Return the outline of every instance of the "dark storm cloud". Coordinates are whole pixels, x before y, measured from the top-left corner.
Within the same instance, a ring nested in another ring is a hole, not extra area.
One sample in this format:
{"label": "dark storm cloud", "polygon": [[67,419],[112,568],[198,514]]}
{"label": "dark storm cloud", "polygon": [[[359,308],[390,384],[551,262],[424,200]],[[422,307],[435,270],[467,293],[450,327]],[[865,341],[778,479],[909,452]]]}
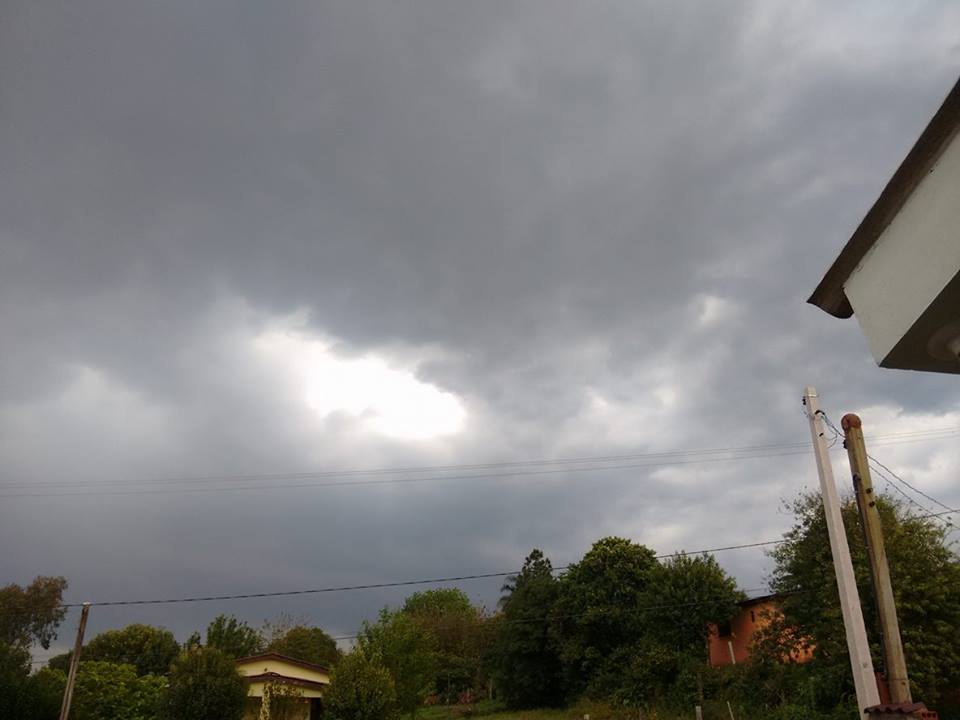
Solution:
{"label": "dark storm cloud", "polygon": [[[0,17],[0,330],[0,452],[4,481],[42,482],[468,462],[797,441],[807,432],[797,404],[804,383],[817,383],[832,408],[876,407],[884,432],[957,424],[958,396],[953,378],[884,372],[873,366],[857,328],[806,307],[803,301],[954,80],[960,60],[955,9],[936,4],[900,8],[756,3],[701,5],[530,3],[121,3],[7,4]],[[788,523],[777,502],[812,481],[809,457],[561,476],[360,488],[3,500],[1,577],[22,582],[38,572],[69,575],[73,599],[240,592],[511,569],[537,544],[559,563],[574,560],[602,534],[627,534],[664,551],[775,537]],[[425,444],[384,439],[345,416],[321,421],[305,404],[291,364],[265,360],[256,342],[285,331],[304,354],[312,338],[328,338],[343,359],[375,354],[458,396],[469,414],[464,432]],[[287,607],[343,632],[402,593],[100,614],[100,627],[140,618],[186,631],[223,609],[258,619]],[[897,448],[898,457],[934,484],[957,457]],[[761,555],[721,556],[747,588],[763,582]],[[492,605],[497,582],[468,588]]]}

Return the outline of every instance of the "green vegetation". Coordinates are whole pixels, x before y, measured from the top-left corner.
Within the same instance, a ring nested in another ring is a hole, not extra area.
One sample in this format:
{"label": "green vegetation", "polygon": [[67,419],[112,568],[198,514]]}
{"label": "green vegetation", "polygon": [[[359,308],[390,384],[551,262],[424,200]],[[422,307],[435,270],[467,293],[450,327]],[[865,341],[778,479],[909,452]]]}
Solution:
{"label": "green vegetation", "polygon": [[325,706],[329,720],[398,720],[399,710],[396,689],[393,676],[376,655],[359,647],[342,659],[333,672],[329,689],[325,696]]}
{"label": "green vegetation", "polygon": [[435,673],[434,643],[428,632],[410,616],[402,612],[392,612],[385,608],[376,623],[365,622],[358,639],[358,647],[365,657],[374,659],[385,667],[392,677],[395,685],[396,701],[400,711],[414,715],[433,688]]}
{"label": "green vegetation", "polygon": [[206,632],[206,642],[209,647],[213,647],[234,658],[248,657],[259,653],[263,650],[264,644],[263,637],[254,628],[232,616],[220,614],[208,626]]}
{"label": "green vegetation", "polygon": [[166,688],[167,682],[163,676],[149,675],[140,676],[133,665],[101,661],[81,661],[78,673],[70,715],[73,720],[158,720],[161,698]]}
{"label": "green vegetation", "polygon": [[293,625],[281,633],[267,644],[266,650],[306,662],[327,667],[333,667],[339,661],[340,653],[335,641],[321,628],[302,625]]}
{"label": "green vegetation", "polygon": [[234,659],[215,648],[199,647],[186,650],[172,663],[169,676],[169,687],[163,702],[163,717],[173,720],[239,720],[243,712],[247,691],[246,685],[236,668]]}
{"label": "green vegetation", "polygon": [[[702,705],[704,719],[728,718],[731,709],[738,720],[837,720],[855,715],[854,696],[822,507],[817,495],[809,494],[790,504],[795,523],[772,555],[772,588],[782,594],[782,609],[757,636],[749,662],[711,669],[706,652],[709,625],[730,620],[743,596],[713,557],[678,554],[661,562],[651,549],[619,537],[602,538],[563,573],[556,573],[549,559],[536,548],[528,555],[521,570],[504,584],[497,613],[473,606],[461,589],[437,588],[411,594],[398,609],[384,608],[374,622],[363,623],[354,651],[342,658],[335,642],[322,630],[284,616],[259,631],[231,616],[219,615],[207,626],[205,646],[196,632],[181,653],[171,632],[138,624],[99,634],[84,649],[72,716],[81,720],[155,720],[233,720],[241,710],[246,690],[233,659],[266,649],[334,669],[326,701],[329,720],[396,720],[401,714],[435,720],[483,717],[500,720],[615,720],[690,718],[695,705]],[[915,698],[938,710],[943,720],[960,720],[960,647],[955,643],[960,620],[960,561],[950,548],[946,531],[933,519],[913,516],[891,499],[880,496],[879,503]],[[31,673],[30,649],[50,643],[62,618],[63,578],[38,578],[29,586],[0,588],[0,717],[53,720],[59,708],[68,654],[53,660],[50,668]],[[866,559],[855,505],[848,501],[842,509],[878,670],[882,662]],[[795,663],[790,654],[807,648],[813,656],[808,663]],[[275,708],[281,710],[285,689],[278,687]]]}

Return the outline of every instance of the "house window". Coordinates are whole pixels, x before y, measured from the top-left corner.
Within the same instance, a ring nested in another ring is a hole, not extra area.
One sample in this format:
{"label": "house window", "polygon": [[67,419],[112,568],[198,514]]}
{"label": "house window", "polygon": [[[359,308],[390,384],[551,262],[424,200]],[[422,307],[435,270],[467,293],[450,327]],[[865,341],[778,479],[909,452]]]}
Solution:
{"label": "house window", "polygon": [[718,624],[717,628],[718,636],[723,637],[731,636],[732,634],[731,622],[729,620]]}
{"label": "house window", "polygon": [[751,622],[754,623],[756,622],[755,614],[754,610],[751,610],[750,613]]}

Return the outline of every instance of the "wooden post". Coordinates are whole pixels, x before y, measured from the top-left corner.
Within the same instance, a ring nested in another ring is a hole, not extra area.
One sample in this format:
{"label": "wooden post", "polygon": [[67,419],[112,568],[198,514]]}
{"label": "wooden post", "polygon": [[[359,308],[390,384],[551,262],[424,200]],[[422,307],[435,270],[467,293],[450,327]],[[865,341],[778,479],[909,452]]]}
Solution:
{"label": "wooden post", "polygon": [[810,427],[832,555],[860,717],[863,718],[865,709],[877,705],[880,701],[856,583],[846,535],[842,519],[840,504],[824,436],[824,427],[821,419],[818,398],[815,388],[807,386],[804,397],[804,403]]}
{"label": "wooden post", "polygon": [[859,511],[864,530],[866,546],[880,622],[886,674],[892,704],[912,703],[906,664],[896,611],[895,602],[882,532],[881,519],[877,508],[860,418],[854,414],[846,414],[840,422],[845,434],[845,444],[848,454]]}
{"label": "wooden post", "polygon": [[83,603],[74,650],[72,655],[60,713],[59,720],[68,720],[74,687],[80,659],[83,643],[84,634],[90,607],[90,602]]}

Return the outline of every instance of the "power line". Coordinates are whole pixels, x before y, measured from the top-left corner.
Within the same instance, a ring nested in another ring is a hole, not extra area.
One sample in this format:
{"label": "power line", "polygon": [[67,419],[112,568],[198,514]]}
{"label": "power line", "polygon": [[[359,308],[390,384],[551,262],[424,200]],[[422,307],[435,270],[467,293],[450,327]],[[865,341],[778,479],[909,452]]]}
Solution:
{"label": "power line", "polygon": [[[517,469],[517,472],[363,480],[358,481],[279,485],[274,484],[248,488],[253,490],[310,487],[326,487],[383,484],[398,482],[422,482],[434,480],[451,480],[594,470],[619,469],[704,462],[718,462],[804,453],[808,443],[780,443],[776,444],[613,455],[606,455],[500,462],[433,466],[329,470],[293,473],[194,476],[149,478],[138,480],[113,480],[10,482],[0,483],[0,488],[29,490],[52,488],[131,487],[136,488],[153,485],[197,485],[203,483],[237,483],[399,475],[414,473],[440,473],[456,470]],[[138,489],[134,491],[41,492],[3,493],[0,497],[28,497],[91,494],[119,494],[238,490],[247,488],[202,487],[167,490]],[[960,426],[937,429],[877,436],[878,441],[890,441],[885,444],[934,440],[960,433]],[[519,469],[539,466],[555,468],[525,472]],[[653,462],[618,464],[628,460],[648,460]]]}
{"label": "power line", "polygon": [[[174,604],[294,596],[401,587],[473,580],[516,575],[520,571],[513,571],[473,574],[425,579],[410,580],[295,590],[222,595],[197,596],[178,598],[107,601],[90,602],[93,607]],[[690,555],[755,548],[783,543],[787,540],[770,540],[764,541],[689,551],[680,551],[667,554],[657,555],[655,559],[665,559],[682,555]],[[66,603],[59,606],[63,608],[79,607],[83,603]],[[569,569],[570,565],[553,568],[557,572]]]}
{"label": "power line", "polygon": [[[885,480],[888,486],[900,493],[906,500],[926,513],[925,517],[939,517],[950,514],[955,511],[947,505],[904,480],[886,465],[868,453],[868,461],[873,470]],[[929,508],[918,502],[895,483],[895,481],[927,499],[947,511],[946,513],[933,513]],[[820,414],[827,425],[835,434],[835,439],[845,435],[821,409]],[[956,526],[948,518],[944,518],[943,522],[956,530]]]}
{"label": "power line", "polygon": [[[596,456],[592,458],[528,461],[511,463],[465,466],[436,466],[422,470],[438,472],[446,468],[517,467],[560,464],[564,466],[530,470],[516,469],[505,472],[475,473],[460,475],[435,475],[416,477],[393,477],[358,480],[337,480],[326,482],[289,483],[264,485],[215,487],[211,486],[152,489],[148,487],[125,490],[97,490],[0,493],[0,498],[132,495],[232,492],[291,489],[306,489],[471,480],[554,475],[562,473],[588,472],[715,463],[769,458],[803,454],[807,452],[808,443],[789,444],[643,454],[627,456]],[[343,475],[394,474],[413,472],[412,468],[386,468],[377,470],[325,471],[313,473],[260,476],[209,476],[192,480],[185,478],[159,478],[157,482],[212,483],[261,481],[265,478],[318,477],[338,477]],[[591,465],[585,463],[607,462],[628,457],[641,458],[650,462]],[[940,439],[931,435],[919,437],[903,434],[895,437],[895,442],[914,442],[919,440]],[[5,484],[4,488],[47,486],[57,486],[52,483]],[[59,484],[59,487],[91,487],[97,484],[73,483]],[[136,483],[128,482],[121,484],[129,486]]]}
{"label": "power line", "polygon": [[886,465],[878,460],[874,457],[868,454],[869,459],[888,473],[896,480],[910,489],[942,508],[949,510],[952,508],[904,480]]}

